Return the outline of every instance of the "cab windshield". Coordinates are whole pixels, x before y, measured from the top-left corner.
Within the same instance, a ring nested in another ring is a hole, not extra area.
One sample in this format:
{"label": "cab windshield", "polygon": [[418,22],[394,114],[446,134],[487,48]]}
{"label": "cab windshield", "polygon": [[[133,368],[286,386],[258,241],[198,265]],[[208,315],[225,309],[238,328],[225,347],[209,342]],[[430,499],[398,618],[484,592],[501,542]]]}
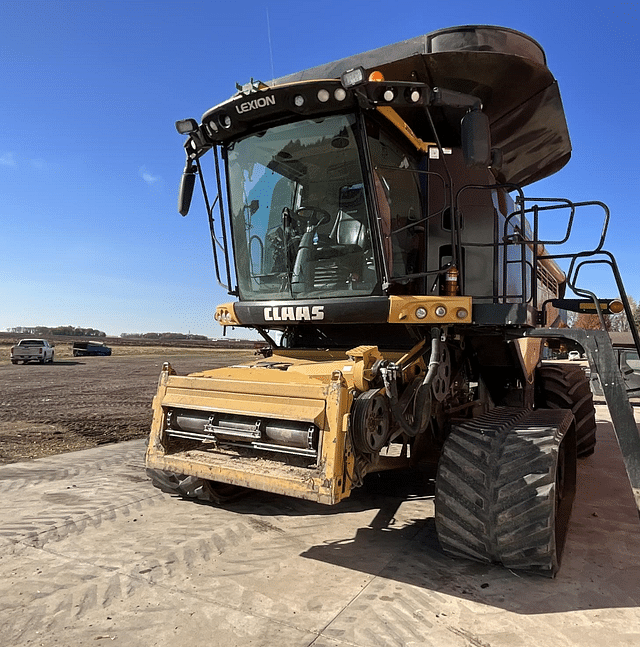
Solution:
{"label": "cab windshield", "polygon": [[282,125],[240,140],[226,148],[228,183],[236,270],[240,299],[247,300],[296,299],[343,297],[372,295],[378,283],[369,227],[370,219],[354,128],[355,118],[349,115],[339,115]]}

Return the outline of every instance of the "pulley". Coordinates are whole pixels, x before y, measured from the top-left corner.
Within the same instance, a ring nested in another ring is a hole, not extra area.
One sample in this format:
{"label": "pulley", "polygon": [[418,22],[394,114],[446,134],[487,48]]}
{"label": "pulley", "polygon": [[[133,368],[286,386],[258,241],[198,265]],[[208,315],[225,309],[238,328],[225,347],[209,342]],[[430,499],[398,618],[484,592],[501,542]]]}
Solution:
{"label": "pulley", "polygon": [[388,441],[390,429],[390,409],[388,401],[381,389],[372,389],[361,394],[354,402],[351,416],[353,440],[355,447],[359,452],[367,454],[377,454]]}

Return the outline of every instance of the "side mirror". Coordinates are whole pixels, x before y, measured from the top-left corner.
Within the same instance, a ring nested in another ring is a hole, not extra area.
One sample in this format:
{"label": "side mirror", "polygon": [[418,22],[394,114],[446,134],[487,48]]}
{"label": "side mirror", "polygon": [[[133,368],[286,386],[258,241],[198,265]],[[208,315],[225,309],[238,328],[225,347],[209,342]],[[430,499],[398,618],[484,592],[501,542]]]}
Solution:
{"label": "side mirror", "polygon": [[185,216],[188,214],[193,194],[197,169],[195,164],[189,161],[185,168],[181,179],[178,202],[178,210],[181,215]]}
{"label": "side mirror", "polygon": [[461,136],[463,154],[467,167],[488,167],[491,163],[491,138],[488,116],[476,107],[465,114],[461,122]]}

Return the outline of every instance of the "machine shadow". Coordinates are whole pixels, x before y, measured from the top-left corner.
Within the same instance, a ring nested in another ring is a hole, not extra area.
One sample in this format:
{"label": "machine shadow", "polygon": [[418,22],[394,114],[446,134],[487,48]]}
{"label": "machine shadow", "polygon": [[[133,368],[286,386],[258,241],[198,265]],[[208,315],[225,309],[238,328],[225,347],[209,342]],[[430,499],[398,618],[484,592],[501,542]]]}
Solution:
{"label": "machine shadow", "polygon": [[[612,540],[612,529],[616,524],[593,524],[582,521],[590,502],[578,494],[568,530],[561,569],[555,579],[521,571],[515,572],[498,565],[484,564],[448,556],[442,551],[437,536],[433,514],[434,474],[428,470],[420,473],[390,472],[370,475],[362,488],[355,491],[349,499],[331,507],[287,497],[277,497],[263,493],[238,501],[225,507],[241,514],[313,516],[341,514],[370,510],[377,511],[369,524],[338,540],[328,540],[310,547],[300,554],[304,557],[435,592],[525,615],[530,615],[584,610],[640,606],[640,533],[632,531],[637,519],[630,520],[630,532],[619,532],[619,544]],[[413,517],[397,523],[396,516],[402,506],[409,506]],[[579,468],[578,481],[589,477]]]}
{"label": "machine shadow", "polygon": [[86,364],[82,361],[78,361],[74,359],[56,359],[53,363],[41,364],[37,362],[30,362],[27,364],[19,364],[19,366],[36,366],[40,368],[40,370],[49,370],[65,366],[80,365]]}

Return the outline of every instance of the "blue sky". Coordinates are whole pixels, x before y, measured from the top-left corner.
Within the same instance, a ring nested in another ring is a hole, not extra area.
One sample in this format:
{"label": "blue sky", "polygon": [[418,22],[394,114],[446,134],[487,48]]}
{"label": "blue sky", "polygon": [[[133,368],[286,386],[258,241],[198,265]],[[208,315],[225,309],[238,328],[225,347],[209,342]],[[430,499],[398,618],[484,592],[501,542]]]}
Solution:
{"label": "blue sky", "polygon": [[[236,82],[245,83],[251,77],[265,80],[449,26],[464,24],[497,24],[523,31],[540,42],[561,90],[573,145],[572,161],[556,175],[527,189],[529,195],[605,201],[613,210],[607,247],[617,256],[629,295],[640,300],[640,265],[638,261],[640,173],[640,2],[469,2],[461,0],[375,2],[246,0],[242,2],[0,1],[0,330],[22,325],[68,325],[97,328],[115,336],[123,332],[174,331],[220,336],[220,327],[212,320],[216,304],[230,299],[215,281],[205,212],[198,198],[186,219],[176,213],[177,187],[184,163],[183,142],[173,127],[177,118],[196,117],[233,94]],[[589,245],[600,233],[595,215],[578,228],[573,249]],[[605,297],[613,294],[611,281],[586,277]]]}

